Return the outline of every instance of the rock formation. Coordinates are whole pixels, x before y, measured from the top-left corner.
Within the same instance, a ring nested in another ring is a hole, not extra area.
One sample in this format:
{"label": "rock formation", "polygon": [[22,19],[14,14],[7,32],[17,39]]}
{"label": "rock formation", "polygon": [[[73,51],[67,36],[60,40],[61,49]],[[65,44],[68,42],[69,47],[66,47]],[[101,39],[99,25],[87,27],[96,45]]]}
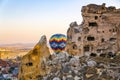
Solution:
{"label": "rock formation", "polygon": [[74,55],[91,55],[91,53],[94,54],[98,55],[111,53],[113,54],[119,51],[120,51],[120,9],[116,9],[116,8],[112,6],[108,7],[105,6],[105,3],[101,4],[103,5],[90,4],[86,6],[83,6],[81,11],[82,13],[83,20],[81,24],[79,25],[78,26],[77,22],[72,22],[70,25],[70,27],[67,32],[68,40],[66,51],[71,54]]}
{"label": "rock formation", "polygon": [[24,56],[23,56],[20,67],[19,72],[19,80],[38,80],[38,77],[48,74],[46,73],[49,72],[49,70],[45,65],[48,58],[50,54],[49,50],[47,46],[47,43],[46,36],[42,36],[40,40],[30,52]]}
{"label": "rock formation", "polygon": [[[67,32],[68,39],[66,51],[68,52],[61,52],[57,54],[54,54],[50,55],[50,53],[46,43],[46,37],[42,35],[41,39],[36,45],[27,55],[23,56],[21,63],[21,65],[19,71],[19,80],[120,80],[120,54],[118,51],[120,50],[120,9],[116,9],[115,7],[105,7],[105,4],[100,5],[90,4],[86,6],[83,6],[82,11],[83,21],[81,25],[78,25],[76,21],[70,24],[70,27]],[[79,56],[81,55],[89,55],[87,56]],[[115,53],[119,53],[115,56],[114,52]],[[104,55],[107,53],[109,56]],[[100,55],[101,56],[96,56],[96,55]],[[88,56],[91,55],[93,56]]]}

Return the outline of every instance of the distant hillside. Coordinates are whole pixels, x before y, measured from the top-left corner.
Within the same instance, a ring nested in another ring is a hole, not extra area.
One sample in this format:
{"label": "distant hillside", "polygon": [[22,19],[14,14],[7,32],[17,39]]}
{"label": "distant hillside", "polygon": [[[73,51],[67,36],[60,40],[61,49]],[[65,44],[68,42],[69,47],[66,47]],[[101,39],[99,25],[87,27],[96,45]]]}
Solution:
{"label": "distant hillside", "polygon": [[11,48],[33,48],[34,44],[35,43],[16,43],[14,44],[0,44],[0,47]]}
{"label": "distant hillside", "polygon": [[14,44],[0,44],[0,57],[1,59],[14,58],[18,56],[22,56],[29,52],[33,47],[34,45],[34,43],[16,43]]}

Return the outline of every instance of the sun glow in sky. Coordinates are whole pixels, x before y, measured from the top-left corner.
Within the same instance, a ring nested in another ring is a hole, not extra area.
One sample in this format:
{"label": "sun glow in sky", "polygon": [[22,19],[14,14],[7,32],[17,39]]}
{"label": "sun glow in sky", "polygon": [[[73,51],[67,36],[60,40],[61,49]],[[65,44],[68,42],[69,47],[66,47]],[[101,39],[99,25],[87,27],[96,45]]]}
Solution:
{"label": "sun glow in sky", "polygon": [[81,10],[82,6],[92,3],[101,5],[102,3],[106,3],[106,6],[115,6],[118,8],[120,8],[120,1],[118,0],[0,0],[0,44],[15,43],[32,43],[37,42],[42,35],[44,34],[47,36],[48,40],[50,36],[56,33],[61,33],[66,34],[68,28],[70,23],[76,21],[77,21],[78,24],[80,24],[82,20],[81,14]]}

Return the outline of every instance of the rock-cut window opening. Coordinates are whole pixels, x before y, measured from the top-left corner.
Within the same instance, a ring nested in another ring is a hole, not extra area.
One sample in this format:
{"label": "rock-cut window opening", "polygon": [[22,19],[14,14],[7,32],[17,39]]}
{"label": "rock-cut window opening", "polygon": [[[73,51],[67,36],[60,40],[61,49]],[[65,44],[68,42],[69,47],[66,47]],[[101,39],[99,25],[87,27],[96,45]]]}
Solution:
{"label": "rock-cut window opening", "polygon": [[81,41],[81,37],[78,37],[78,41]]}
{"label": "rock-cut window opening", "polygon": [[90,47],[91,46],[87,45],[85,47],[84,45],[84,50],[85,52],[90,51]]}
{"label": "rock-cut window opening", "polygon": [[100,49],[95,50],[99,53],[103,50]]}
{"label": "rock-cut window opening", "polygon": [[100,53],[100,57],[106,57],[106,54],[102,53],[101,55]]}
{"label": "rock-cut window opening", "polygon": [[73,46],[73,49],[77,49],[77,45],[75,43]]}
{"label": "rock-cut window opening", "polygon": [[95,16],[95,20],[99,19],[98,18],[98,16]]}
{"label": "rock-cut window opening", "polygon": [[101,42],[104,42],[106,40],[103,38],[102,37]]}
{"label": "rock-cut window opening", "polygon": [[109,33],[110,32],[113,30],[109,29]]}
{"label": "rock-cut window opening", "polygon": [[90,56],[96,57],[98,55],[95,53],[91,53]]}
{"label": "rock-cut window opening", "polygon": [[95,38],[92,36],[88,36],[87,39],[89,41],[95,41]]}
{"label": "rock-cut window opening", "polygon": [[115,38],[110,38],[109,41],[115,41],[117,39]]}
{"label": "rock-cut window opening", "polygon": [[89,22],[89,26],[94,27],[98,26],[99,25],[95,22]]}
{"label": "rock-cut window opening", "polygon": [[26,62],[26,66],[33,66],[33,63],[32,62],[28,62],[27,64]]}
{"label": "rock-cut window opening", "polygon": [[113,29],[113,32],[117,32],[117,30],[115,29]]}

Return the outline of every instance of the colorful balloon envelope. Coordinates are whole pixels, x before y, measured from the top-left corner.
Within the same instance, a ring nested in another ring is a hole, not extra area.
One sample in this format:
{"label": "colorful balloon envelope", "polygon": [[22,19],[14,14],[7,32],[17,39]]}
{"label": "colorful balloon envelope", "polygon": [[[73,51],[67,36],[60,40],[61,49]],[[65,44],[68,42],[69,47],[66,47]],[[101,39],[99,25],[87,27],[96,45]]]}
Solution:
{"label": "colorful balloon envelope", "polygon": [[64,34],[55,34],[53,35],[52,35],[49,41],[50,46],[56,54],[57,53],[58,53],[64,50],[66,46],[67,38]]}

